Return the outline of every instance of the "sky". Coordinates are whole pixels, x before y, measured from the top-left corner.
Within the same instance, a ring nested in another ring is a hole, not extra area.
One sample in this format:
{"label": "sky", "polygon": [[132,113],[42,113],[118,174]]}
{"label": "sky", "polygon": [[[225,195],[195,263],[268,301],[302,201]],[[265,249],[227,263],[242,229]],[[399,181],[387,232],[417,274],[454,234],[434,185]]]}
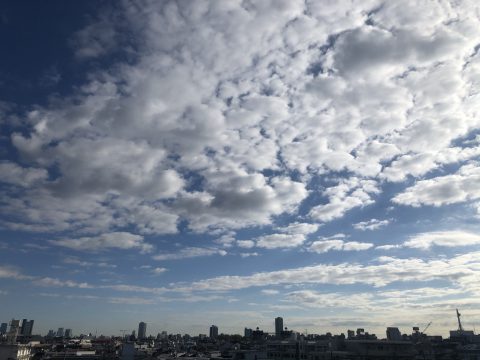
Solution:
{"label": "sky", "polygon": [[26,318],[35,320],[34,334],[65,326],[79,333],[118,335],[145,320],[148,333],[207,333],[210,324],[217,324],[220,333],[243,333],[244,327],[274,330],[274,318],[281,315],[287,328],[308,333],[342,332],[361,327],[383,338],[386,326],[397,326],[405,333],[432,322],[428,333],[445,335],[457,327],[455,309],[459,308],[465,328],[480,327],[480,10],[477,1],[286,0],[172,1],[45,1],[3,1],[0,8],[0,169],[0,321]]}

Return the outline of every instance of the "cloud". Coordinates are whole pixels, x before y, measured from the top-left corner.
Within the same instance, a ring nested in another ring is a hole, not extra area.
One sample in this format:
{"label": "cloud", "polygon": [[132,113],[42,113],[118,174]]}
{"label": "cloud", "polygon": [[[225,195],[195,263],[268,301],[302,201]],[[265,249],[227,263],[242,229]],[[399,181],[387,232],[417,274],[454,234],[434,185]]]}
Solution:
{"label": "cloud", "polygon": [[382,287],[395,282],[408,282],[442,280],[468,287],[475,287],[475,280],[478,275],[478,252],[460,255],[449,258],[442,258],[427,260],[416,258],[410,258],[406,259],[390,257],[382,257],[378,259],[378,263],[365,265],[353,263],[325,264],[286,269],[269,272],[259,272],[252,275],[242,276],[219,276],[191,283],[188,287],[180,287],[176,290],[215,291],[224,291],[275,285],[302,284],[333,284],[342,285],[361,284],[372,285],[376,287]]}
{"label": "cloud", "polygon": [[125,232],[115,232],[113,233],[108,233],[93,237],[85,237],[73,239],[50,240],[49,243],[79,251],[88,251],[95,252],[110,249],[138,249],[143,252],[149,252],[153,250],[153,246],[144,242],[144,237]]}
{"label": "cloud", "polygon": [[240,253],[240,255],[242,258],[253,257],[259,256],[260,255],[256,252],[251,252],[247,253]]}
{"label": "cloud", "polygon": [[411,237],[410,239],[403,243],[403,246],[411,248],[428,249],[434,246],[449,247],[455,247],[475,245],[480,244],[480,235],[463,231],[442,231],[438,232],[431,232],[418,234]]}
{"label": "cloud", "polygon": [[255,246],[255,242],[251,240],[237,240],[236,243],[238,247],[243,248],[247,248],[245,249],[251,248]]}
{"label": "cloud", "polygon": [[17,268],[10,266],[0,266],[0,278],[12,279],[21,280],[26,280],[31,279],[31,277],[23,274]]}
{"label": "cloud", "polygon": [[328,252],[332,250],[343,251],[358,251],[367,250],[375,246],[371,243],[351,241],[345,241],[339,238],[344,237],[339,235],[331,238],[326,238],[312,242],[308,247],[308,251],[318,253],[324,253]]}
{"label": "cloud", "polygon": [[161,261],[168,260],[173,260],[186,259],[198,257],[217,255],[224,256],[228,253],[224,250],[212,248],[188,247],[182,249],[177,252],[173,253],[163,253],[153,256],[153,259]]}
{"label": "cloud", "polygon": [[[106,6],[71,38],[70,45],[78,61],[112,55],[110,68],[89,73],[71,96],[53,97],[49,104],[29,109],[21,119],[26,128],[11,134],[11,142],[26,164],[1,163],[21,176],[4,175],[4,180],[24,188],[17,194],[5,193],[2,213],[11,215],[2,224],[16,230],[63,232],[72,229],[95,235],[118,231],[130,225],[139,234],[176,234],[179,221],[187,221],[190,229],[199,232],[272,224],[277,216],[285,213],[294,215],[307,196],[322,192],[323,202],[310,204],[309,217],[323,223],[338,219],[351,210],[372,204],[380,193],[378,180],[402,181],[409,175],[416,177],[439,165],[473,157],[476,150],[450,147],[453,140],[477,128],[473,102],[466,94],[472,93],[478,57],[471,55],[480,35],[468,10],[452,4],[449,11],[435,4],[419,5],[415,12],[409,4],[380,6],[376,3],[316,5],[310,2],[294,1],[271,5],[161,3],[144,2],[134,7],[128,1],[113,9]],[[327,174],[344,172],[350,174],[330,189],[308,191],[310,181]],[[302,174],[295,181],[289,174]]]}
{"label": "cloud", "polygon": [[342,179],[338,185],[326,189],[323,193],[329,200],[327,204],[315,206],[310,211],[309,215],[314,219],[325,222],[328,222],[341,217],[348,211],[357,207],[363,207],[373,203],[372,194],[378,194],[380,191],[375,181],[367,180],[363,180],[356,178]]}
{"label": "cloud", "polygon": [[320,226],[320,224],[315,224],[305,223],[293,222],[295,223],[291,223],[287,226],[278,229],[279,231],[287,234],[298,235],[308,235],[316,232]]}
{"label": "cloud", "polygon": [[56,278],[46,277],[42,277],[44,278],[40,278],[33,281],[34,285],[42,286],[47,287],[60,287],[77,288],[84,289],[93,288],[93,285],[91,285],[85,282],[80,283],[75,281],[69,280],[61,280]]}
{"label": "cloud", "polygon": [[48,176],[48,172],[44,169],[34,168],[24,168],[12,162],[5,161],[0,163],[0,182],[2,182],[23,187],[28,187],[33,185],[38,182],[41,182],[46,180]]}
{"label": "cloud", "polygon": [[152,273],[155,275],[159,275],[164,273],[169,270],[168,269],[161,267],[157,267],[153,269],[152,268]]}
{"label": "cloud", "polygon": [[261,248],[271,249],[282,248],[291,248],[301,246],[307,239],[308,235],[316,232],[320,226],[319,224],[315,224],[294,222],[285,226],[274,229],[279,232],[267,235],[261,236],[255,239],[255,242],[251,241],[238,242],[240,247],[247,245],[248,246],[252,246],[254,245]]}
{"label": "cloud", "polygon": [[118,267],[116,265],[105,262],[95,262],[85,261],[78,258],[76,257],[70,256],[63,259],[62,258],[63,263],[77,265],[83,267],[96,267],[94,266],[101,268],[114,268]]}
{"label": "cloud", "polygon": [[376,230],[389,224],[391,220],[388,219],[384,220],[379,220],[374,218],[370,219],[370,220],[353,224],[353,227],[358,230],[364,231],[369,230]]}
{"label": "cloud", "polygon": [[256,245],[258,247],[269,249],[297,247],[303,244],[306,239],[305,235],[301,234],[270,234],[272,235],[267,235],[257,238]]}
{"label": "cloud", "polygon": [[389,250],[393,249],[402,248],[403,246],[404,245],[396,244],[387,244],[389,245],[385,245],[377,246],[376,245],[375,250]]}
{"label": "cloud", "polygon": [[275,295],[279,294],[279,291],[278,290],[270,289],[262,289],[261,292],[262,294],[269,295]]}
{"label": "cloud", "polygon": [[395,196],[392,200],[396,204],[407,205],[417,207],[424,205],[428,205],[439,206],[463,202],[480,198],[480,168],[475,164],[469,164],[461,167],[456,173],[444,176],[435,177],[427,180],[420,180],[414,185],[408,188],[403,192]]}

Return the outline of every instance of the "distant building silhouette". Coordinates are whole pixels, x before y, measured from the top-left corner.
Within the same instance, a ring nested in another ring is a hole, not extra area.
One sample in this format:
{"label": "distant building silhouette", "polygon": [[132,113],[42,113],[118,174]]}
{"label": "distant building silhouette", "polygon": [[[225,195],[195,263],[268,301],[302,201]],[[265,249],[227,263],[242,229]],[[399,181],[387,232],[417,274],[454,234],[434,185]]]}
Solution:
{"label": "distant building silhouette", "polygon": [[147,324],[144,322],[140,322],[138,326],[138,338],[141,339],[145,339],[146,337],[146,332]]}
{"label": "distant building silhouette", "polygon": [[218,327],[216,325],[212,325],[210,328],[209,336],[213,339],[218,337]]}
{"label": "distant building silhouette", "polygon": [[398,328],[396,327],[387,327],[386,332],[387,339],[391,341],[400,341],[402,340],[402,336]]}
{"label": "distant building silhouette", "polygon": [[34,320],[32,320],[28,321],[27,319],[23,319],[20,333],[23,336],[30,336],[32,335]]}
{"label": "distant building silhouette", "polygon": [[64,329],[63,327],[59,327],[56,333],[57,338],[58,337],[63,337],[64,335]]}
{"label": "distant building silhouette", "polygon": [[280,338],[282,334],[283,328],[283,319],[282,317],[278,317],[276,318],[275,319],[275,336],[278,338]]}

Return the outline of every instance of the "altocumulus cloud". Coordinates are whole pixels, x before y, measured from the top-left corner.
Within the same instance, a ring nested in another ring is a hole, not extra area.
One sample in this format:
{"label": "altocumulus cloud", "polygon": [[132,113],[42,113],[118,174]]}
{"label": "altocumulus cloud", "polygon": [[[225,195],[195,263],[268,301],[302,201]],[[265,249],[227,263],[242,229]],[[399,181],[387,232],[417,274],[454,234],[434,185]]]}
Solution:
{"label": "altocumulus cloud", "polygon": [[[478,127],[473,98],[464,95],[476,93],[475,71],[480,60],[474,49],[479,40],[476,20],[465,4],[420,4],[413,12],[419,16],[406,16],[414,10],[408,4],[401,6],[372,2],[319,5],[297,1],[264,2],[247,6],[239,2],[161,3],[144,2],[138,7],[127,1],[76,33],[71,42],[77,58],[84,61],[111,55],[135,41],[135,61],[127,63],[116,61],[111,68],[91,74],[90,81],[77,89],[75,94],[25,112],[22,120],[29,131],[13,131],[10,142],[26,161],[23,166],[10,161],[4,162],[1,181],[19,189],[4,192],[3,213],[10,214],[4,225],[14,229],[56,232],[74,228],[91,233],[106,233],[130,226],[144,234],[174,234],[179,220],[184,218],[192,230],[203,231],[269,224],[281,213],[294,213],[309,194],[307,187],[312,176],[346,170],[350,174],[321,192],[325,200],[312,206],[308,214],[316,221],[327,222],[340,218],[348,211],[370,205],[381,192],[380,179],[400,181],[408,176],[420,176],[430,169],[468,159],[479,153],[476,146],[451,147],[451,142]],[[428,186],[431,194],[441,184],[442,178],[421,183],[394,198],[394,202],[413,205],[449,203],[476,198],[473,189],[446,199],[408,197]],[[282,169],[310,175],[293,179]],[[189,185],[191,173],[203,180],[193,187]],[[57,172],[54,180],[48,175],[54,164]],[[290,243],[301,244],[299,237]]]}
{"label": "altocumulus cloud", "polygon": [[[454,207],[466,217],[476,210],[480,196],[479,143],[480,39],[476,1],[406,3],[376,0],[325,2],[284,0],[164,2],[123,0],[111,9],[107,3],[67,40],[78,68],[91,69],[65,94],[51,93],[47,101],[27,106],[0,103],[2,141],[9,145],[0,162],[1,228],[47,240],[50,250],[68,253],[62,264],[90,271],[116,266],[105,259],[91,260],[85,256],[110,253],[172,263],[166,268],[149,265],[147,273],[169,284],[152,287],[108,282],[97,285],[83,279],[67,280],[48,276],[30,277],[14,267],[0,266],[0,278],[7,280],[33,280],[44,286],[78,289],[99,288],[114,292],[141,292],[157,295],[173,292],[232,291],[253,287],[335,284],[380,287],[398,282],[443,280],[463,291],[478,292],[478,261],[467,255],[433,259],[424,250],[479,245],[474,223],[467,232],[458,220],[417,230],[402,225],[402,216],[407,211],[416,212],[420,225],[430,209],[437,214]],[[252,275],[223,275],[226,267],[219,266],[197,281],[175,280],[177,265],[217,256],[219,262],[233,261],[238,260],[252,265]],[[287,293],[286,300],[319,305],[329,300],[338,307],[352,305],[340,295],[304,289]],[[328,263],[304,263],[279,270],[276,255],[281,252],[302,252],[302,259],[328,259]],[[338,258],[346,251],[361,251],[369,263],[346,263]],[[395,227],[404,232],[387,245],[376,235]],[[397,250],[402,257],[375,257],[374,242],[379,250]],[[149,304],[150,300],[110,297],[114,303]],[[2,251],[15,251],[16,236],[1,242]],[[361,299],[374,304],[371,297],[361,292]],[[386,304],[396,294],[382,296]],[[208,294],[195,299],[219,299]],[[345,236],[330,235],[353,231]],[[131,266],[141,269],[140,261]]]}

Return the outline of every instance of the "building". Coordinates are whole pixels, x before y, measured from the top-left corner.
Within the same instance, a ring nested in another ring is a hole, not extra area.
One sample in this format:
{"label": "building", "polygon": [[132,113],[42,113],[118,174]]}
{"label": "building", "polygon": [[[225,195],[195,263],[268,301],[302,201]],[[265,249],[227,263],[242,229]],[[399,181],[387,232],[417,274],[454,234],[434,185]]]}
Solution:
{"label": "building", "polygon": [[27,319],[23,319],[22,323],[21,332],[20,332],[22,336],[30,336],[32,335],[34,320],[32,320],[28,321]]}
{"label": "building", "polygon": [[59,327],[56,333],[56,337],[63,337],[64,335],[64,328],[60,327],[60,329]]}
{"label": "building", "polygon": [[402,336],[398,328],[396,327],[387,327],[386,332],[387,339],[391,341],[400,341],[402,340]]}
{"label": "building", "polygon": [[66,329],[65,332],[65,337],[68,338],[72,338],[72,329]]}
{"label": "building", "polygon": [[0,328],[0,335],[2,335],[7,333],[8,325],[7,323],[1,323]]}
{"label": "building", "polygon": [[252,336],[253,330],[250,328],[245,328],[244,331],[244,337],[249,338],[253,337]]}
{"label": "building", "polygon": [[18,320],[12,319],[10,323],[10,328],[7,334],[7,343],[12,344],[14,344],[19,333],[20,329],[20,320]]}
{"label": "building", "polygon": [[278,317],[276,318],[275,319],[275,336],[278,338],[280,338],[282,334],[283,328],[283,319],[282,317]]}
{"label": "building", "polygon": [[138,326],[138,339],[145,339],[146,337],[146,332],[147,324],[144,322],[140,322]]}
{"label": "building", "polygon": [[218,327],[216,325],[212,325],[210,328],[210,334],[209,332],[210,338],[217,338],[218,336]]}

